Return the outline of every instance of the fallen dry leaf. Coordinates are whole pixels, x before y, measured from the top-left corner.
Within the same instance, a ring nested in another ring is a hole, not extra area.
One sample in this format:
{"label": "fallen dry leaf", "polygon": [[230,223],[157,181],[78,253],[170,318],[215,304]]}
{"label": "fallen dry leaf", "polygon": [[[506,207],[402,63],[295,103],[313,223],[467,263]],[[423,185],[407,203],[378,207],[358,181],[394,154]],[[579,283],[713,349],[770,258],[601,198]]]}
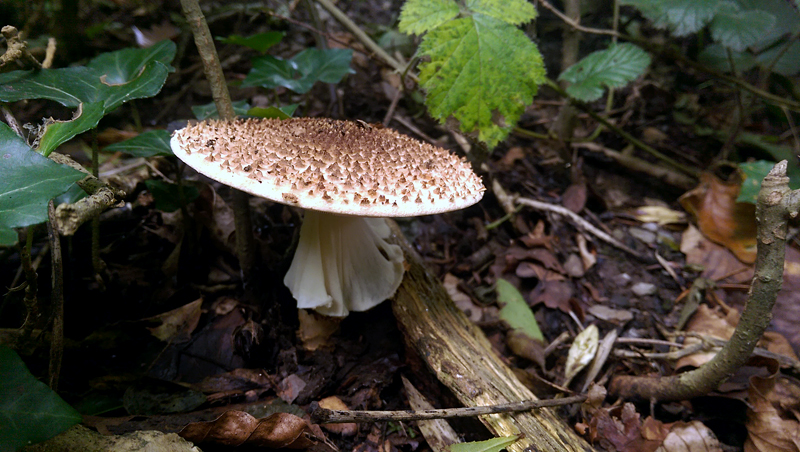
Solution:
{"label": "fallen dry leaf", "polygon": [[744,452],[765,452],[780,451],[795,452],[800,451],[800,424],[797,419],[797,409],[800,402],[798,387],[796,383],[780,375],[777,362],[764,361],[771,368],[767,377],[755,376],[750,379],[750,385],[748,391],[748,405],[746,426],[748,434],[744,447]]}
{"label": "fallen dry leaf", "polygon": [[166,342],[179,343],[188,341],[199,322],[202,313],[201,309],[203,300],[201,298],[180,307],[155,316],[144,319],[146,321],[160,324],[157,326],[147,328],[154,337]]}
{"label": "fallen dry leaf", "polygon": [[695,219],[700,230],[711,240],[728,248],[744,263],[751,263],[755,262],[756,244],[755,205],[736,202],[741,187],[742,177],[739,173],[732,176],[730,182],[723,181],[711,173],[703,173],[700,177],[700,184],[694,189],[686,193],[679,198],[680,203]]}
{"label": "fallen dry leaf", "polygon": [[330,338],[338,329],[342,319],[337,317],[324,316],[311,310],[299,309],[298,314],[299,326],[296,334],[301,341],[304,349],[310,351],[314,351],[328,344]]}
{"label": "fallen dry leaf", "polygon": [[672,424],[671,429],[661,445],[655,452],[723,452],[718,440],[711,430],[702,423],[698,421],[693,421],[688,423],[678,422]]}
{"label": "fallen dry leaf", "polygon": [[753,275],[752,265],[743,263],[735,257],[733,253],[726,248],[709,240],[694,226],[690,225],[683,233],[680,249],[686,256],[686,264],[704,267],[701,276],[718,282],[741,283],[749,283]]}
{"label": "fallen dry leaf", "polygon": [[[685,331],[698,333],[716,337],[720,339],[727,340],[731,337],[738,321],[739,315],[737,311],[732,309],[725,313],[718,309],[714,309],[705,304],[700,304],[695,312],[690,319],[686,326]],[[692,354],[681,358],[676,363],[676,371],[686,367],[692,367],[697,368],[709,361],[715,356],[717,350],[711,350]],[[688,346],[700,342],[700,338],[687,337],[684,343]]]}
{"label": "fallen dry leaf", "polygon": [[[338,424],[323,424],[322,428],[331,432],[344,436],[353,436],[358,433],[358,425],[355,423],[340,423]],[[332,396],[321,399],[318,403],[320,407],[325,409],[345,411],[350,409],[341,399],[335,396]]]}
{"label": "fallen dry leaf", "polygon": [[637,220],[643,223],[655,223],[661,226],[671,224],[681,224],[686,222],[684,213],[669,208],[665,206],[657,205],[647,205],[645,206],[637,207],[630,212],[634,217]]}
{"label": "fallen dry leaf", "polygon": [[633,319],[633,314],[628,310],[624,310],[611,308],[604,305],[597,304],[590,306],[586,312],[601,320],[619,324],[623,324]]}
{"label": "fallen dry leaf", "polygon": [[299,417],[286,413],[275,413],[263,419],[257,419],[248,413],[241,411],[228,411],[213,421],[192,423],[183,428],[179,433],[180,436],[199,445],[238,446],[246,445],[252,447],[260,447],[274,449],[305,449],[324,441],[313,433],[306,421]]}
{"label": "fallen dry leaf", "polygon": [[579,182],[571,185],[567,188],[562,196],[562,205],[573,212],[578,213],[584,208],[587,200],[587,188],[585,182]]}
{"label": "fallen dry leaf", "polygon": [[461,280],[451,273],[447,273],[445,276],[442,284],[450,297],[459,309],[465,313],[472,322],[480,322],[483,318],[484,311],[483,307],[476,305],[470,297],[459,289],[458,286]]}
{"label": "fallen dry leaf", "polygon": [[660,430],[654,427],[652,420],[647,430],[649,439],[642,436],[642,425],[639,414],[632,403],[626,403],[621,407],[617,406],[610,409],[598,409],[593,411],[593,415],[587,425],[586,431],[590,441],[599,444],[603,449],[621,452],[654,452],[661,444],[667,433],[663,432],[663,438],[651,438]]}

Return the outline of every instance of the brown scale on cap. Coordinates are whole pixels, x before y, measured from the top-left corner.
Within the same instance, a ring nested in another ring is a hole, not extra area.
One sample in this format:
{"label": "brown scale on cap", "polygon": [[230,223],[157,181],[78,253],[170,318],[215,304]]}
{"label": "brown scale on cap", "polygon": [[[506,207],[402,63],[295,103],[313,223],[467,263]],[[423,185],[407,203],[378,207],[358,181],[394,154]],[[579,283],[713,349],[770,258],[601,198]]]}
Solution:
{"label": "brown scale on cap", "polygon": [[293,118],[288,120],[254,119],[227,121],[213,120],[192,124],[174,133],[171,144],[174,153],[199,172],[228,185],[274,201],[326,212],[352,215],[397,217],[431,214],[464,208],[480,200],[485,189],[466,161],[441,148],[413,139],[389,129],[372,127],[361,123],[317,118]]}

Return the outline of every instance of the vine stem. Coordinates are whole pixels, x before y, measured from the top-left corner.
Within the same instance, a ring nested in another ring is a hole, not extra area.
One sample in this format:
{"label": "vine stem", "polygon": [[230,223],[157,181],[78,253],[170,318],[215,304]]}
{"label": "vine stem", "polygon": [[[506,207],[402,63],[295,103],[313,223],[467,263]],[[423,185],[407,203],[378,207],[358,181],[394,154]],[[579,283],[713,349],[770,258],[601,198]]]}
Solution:
{"label": "vine stem", "polygon": [[[183,13],[191,28],[203,65],[205,74],[211,88],[212,96],[220,118],[226,120],[231,120],[236,118],[217,52],[207,23],[197,0],[181,0]],[[232,188],[233,194],[232,206],[234,211],[236,250],[245,283],[249,280],[256,263],[257,258],[255,242],[252,232],[252,224],[249,203],[247,194]]]}
{"label": "vine stem", "polygon": [[716,388],[742,366],[749,357],[772,319],[772,310],[782,283],[785,254],[785,244],[788,231],[788,218],[797,216],[800,205],[800,191],[789,192],[786,160],[776,164],[763,181],[756,206],[757,234],[757,255],[754,274],[747,302],[732,337],[711,360],[697,369],[676,375],[659,377],[617,376],[609,384],[609,394],[625,399],[641,399],[653,402],[684,400],[704,395]]}

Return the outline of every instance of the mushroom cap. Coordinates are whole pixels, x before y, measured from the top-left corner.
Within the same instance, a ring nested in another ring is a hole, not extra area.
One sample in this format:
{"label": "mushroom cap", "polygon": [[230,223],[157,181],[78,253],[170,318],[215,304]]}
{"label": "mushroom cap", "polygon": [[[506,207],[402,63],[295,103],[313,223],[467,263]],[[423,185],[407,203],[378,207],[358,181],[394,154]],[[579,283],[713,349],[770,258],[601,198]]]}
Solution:
{"label": "mushroom cap", "polygon": [[439,213],[468,207],[481,199],[485,189],[467,161],[441,148],[411,138],[391,130],[363,123],[320,118],[291,118],[286,120],[266,119],[209,120],[189,125],[173,134],[170,144],[176,156],[202,174],[237,189],[284,204],[336,214],[375,217],[403,217]]}

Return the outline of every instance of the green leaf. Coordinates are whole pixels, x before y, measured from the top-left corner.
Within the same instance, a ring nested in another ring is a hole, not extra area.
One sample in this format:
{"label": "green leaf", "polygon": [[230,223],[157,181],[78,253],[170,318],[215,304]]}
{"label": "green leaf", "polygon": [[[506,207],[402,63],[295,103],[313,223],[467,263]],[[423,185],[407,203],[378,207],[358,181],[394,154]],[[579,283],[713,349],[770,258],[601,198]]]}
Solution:
{"label": "green leaf", "polygon": [[531,2],[524,0],[467,0],[465,5],[471,12],[486,15],[516,26],[530,21],[537,17],[537,13],[535,7]]}
{"label": "green leaf", "polygon": [[740,163],[739,167],[746,177],[741,186],[740,193],[736,201],[745,203],[756,204],[757,199],[761,184],[764,178],[774,166],[774,162],[762,160],[752,162]]}
{"label": "green leaf", "polygon": [[325,49],[309,48],[286,60],[267,55],[253,59],[253,67],[242,83],[242,87],[253,86],[259,86],[270,89],[281,86],[300,94],[307,93],[318,80],[327,83],[338,83],[346,74],[355,72],[349,67],[352,57],[352,49]]}
{"label": "green leaf", "polygon": [[544,337],[536,320],[533,313],[521,294],[512,284],[503,279],[498,279],[496,283],[497,300],[501,308],[499,314],[500,318],[508,324],[511,329],[519,331],[531,338],[536,340],[543,341]]}
{"label": "green leaf", "polygon": [[[719,71],[728,72],[732,72],[730,61],[728,57],[728,51],[721,44],[715,43],[708,46],[701,51],[697,58],[699,62]],[[737,71],[746,71],[753,68],[756,64],[756,60],[750,52],[741,52],[731,51],[731,58]]]}
{"label": "green leaf", "polygon": [[763,35],[769,31],[775,24],[775,17],[767,12],[759,10],[741,10],[736,4],[729,2],[723,2],[710,25],[711,34],[713,39],[728,48],[740,52],[759,41]]}
{"label": "green leaf", "polygon": [[271,118],[286,119],[291,118],[299,104],[292,104],[275,108],[274,106],[268,107],[254,107],[247,111],[247,115],[263,118]]}
{"label": "green leaf", "polygon": [[3,383],[0,387],[0,448],[4,451],[14,451],[26,446],[44,441],[81,422],[81,415],[43,383],[39,381],[32,375],[18,355],[8,347],[0,345],[0,379]]}
{"label": "green leaf", "polygon": [[469,133],[477,130],[479,138],[492,147],[505,138],[524,110],[531,102],[540,85],[544,80],[544,66],[538,49],[522,31],[507,23],[486,15],[474,15],[453,20],[429,32],[419,47],[419,55],[429,57],[430,61],[420,65],[420,85],[427,93],[426,103],[432,116],[443,122],[452,116],[460,122],[461,130]]}
{"label": "green leaf", "polygon": [[497,437],[488,440],[472,442],[458,443],[450,445],[450,452],[499,452],[520,439],[520,435],[515,436]]}
{"label": "green leaf", "polygon": [[[146,180],[145,185],[154,197],[156,209],[166,212],[173,212],[181,208],[180,193],[179,185],[159,180]],[[187,204],[195,200],[199,195],[199,190],[193,186],[184,184],[183,189]]]}
{"label": "green leaf", "polygon": [[401,9],[400,19],[398,27],[401,32],[408,34],[415,34],[419,35],[436,28],[454,18],[459,14],[459,6],[454,0],[407,0],[403,5]]}
{"label": "green leaf", "polygon": [[169,132],[165,130],[153,130],[144,132],[135,137],[107,146],[102,150],[105,152],[122,152],[135,157],[169,156],[173,155],[169,143],[171,136]]}
{"label": "green leaf", "polygon": [[92,103],[80,104],[72,120],[68,121],[60,121],[46,122],[44,131],[39,141],[38,152],[45,156],[47,156],[60,145],[81,133],[96,127],[100,120],[104,115],[106,111],[102,102],[96,102]]}
{"label": "green leaf", "polygon": [[650,63],[650,57],[648,53],[633,44],[623,43],[624,44],[613,45],[605,50],[594,52],[567,69],[559,76],[559,80],[564,80],[572,83],[566,90],[569,95],[578,100],[585,101],[594,101],[601,97],[604,91],[604,87],[615,88],[622,87],[643,74]]}
{"label": "green leaf", "polygon": [[[202,120],[212,118],[218,118],[219,116],[214,102],[202,105],[191,107],[192,112],[198,120]],[[249,103],[245,100],[232,102],[234,113],[238,116],[244,116],[250,108]]]}
{"label": "green leaf", "polygon": [[50,199],[63,193],[73,184],[86,176],[80,171],[58,164],[34,151],[4,123],[0,123],[0,245],[12,245],[16,240],[16,235],[12,229],[40,223],[47,220],[47,204]]}
{"label": "green leaf", "polygon": [[706,25],[713,18],[719,4],[719,0],[621,0],[621,5],[628,5],[636,7],[644,16],[653,21],[655,26],[661,28],[668,28],[676,36],[685,36],[698,31]]}
{"label": "green leaf", "polygon": [[757,63],[762,67],[769,67],[779,54],[783,53],[778,60],[772,67],[772,72],[789,77],[794,75],[800,72],[800,42],[794,40],[784,52],[783,44],[767,50],[759,54],[756,58]]}
{"label": "green leaf", "polygon": [[216,37],[217,40],[226,44],[232,44],[244,46],[255,50],[261,53],[265,53],[268,49],[281,41],[284,36],[283,32],[270,31],[270,32],[260,33],[245,37],[237,35],[231,35],[226,38],[224,37]]}
{"label": "green leaf", "polygon": [[167,68],[172,69],[168,67],[174,58],[176,51],[176,44],[170,40],[164,40],[146,48],[129,48],[102,54],[94,58],[86,65],[101,75],[103,84],[110,86],[126,84],[139,77],[144,68],[153,62],[157,62]]}

